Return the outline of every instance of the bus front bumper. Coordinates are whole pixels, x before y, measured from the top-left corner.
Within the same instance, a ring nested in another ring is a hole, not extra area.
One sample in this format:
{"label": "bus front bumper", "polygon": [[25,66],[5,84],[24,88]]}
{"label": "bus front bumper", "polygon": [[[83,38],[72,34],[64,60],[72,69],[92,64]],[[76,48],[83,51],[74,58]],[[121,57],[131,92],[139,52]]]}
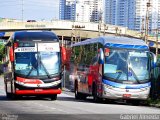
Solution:
{"label": "bus front bumper", "polygon": [[61,94],[61,89],[35,89],[33,90],[17,90],[16,89],[15,94],[20,95],[50,95],[57,94]]}
{"label": "bus front bumper", "polygon": [[103,89],[102,96],[103,98],[114,99],[129,99],[142,100],[146,100],[149,96],[150,91],[150,87],[147,87],[139,89],[127,89],[117,88],[107,85],[103,84]]}
{"label": "bus front bumper", "polygon": [[18,82],[16,80],[15,85],[15,94],[20,95],[48,95],[61,94],[61,80],[60,80],[50,83],[34,84],[33,84]]}

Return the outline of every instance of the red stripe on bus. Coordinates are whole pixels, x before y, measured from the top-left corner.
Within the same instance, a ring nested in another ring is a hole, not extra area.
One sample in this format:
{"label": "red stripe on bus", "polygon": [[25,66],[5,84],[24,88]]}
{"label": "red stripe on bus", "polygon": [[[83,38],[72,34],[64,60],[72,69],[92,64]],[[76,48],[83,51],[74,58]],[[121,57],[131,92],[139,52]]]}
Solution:
{"label": "red stripe on bus", "polygon": [[17,76],[16,80],[23,83],[28,84],[42,84],[42,81],[38,79],[30,79],[18,77]]}
{"label": "red stripe on bus", "polygon": [[32,95],[45,94],[61,94],[61,89],[57,89],[53,90],[54,89],[46,90],[40,89],[36,89],[34,90],[17,90],[14,92],[18,95],[29,95],[27,94]]}

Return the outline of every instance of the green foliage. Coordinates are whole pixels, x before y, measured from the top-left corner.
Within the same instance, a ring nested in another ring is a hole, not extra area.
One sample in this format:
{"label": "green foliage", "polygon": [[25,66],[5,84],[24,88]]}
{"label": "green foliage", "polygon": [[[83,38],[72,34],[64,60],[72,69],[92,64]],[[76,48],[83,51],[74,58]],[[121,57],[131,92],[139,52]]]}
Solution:
{"label": "green foliage", "polygon": [[160,54],[158,54],[157,58],[160,59]]}
{"label": "green foliage", "polygon": [[145,102],[149,105],[154,106],[159,106],[160,108],[160,99],[158,99],[154,100],[150,98]]}
{"label": "green foliage", "polygon": [[2,63],[2,58],[5,56],[4,49],[5,46],[2,44],[0,44],[0,63]]}

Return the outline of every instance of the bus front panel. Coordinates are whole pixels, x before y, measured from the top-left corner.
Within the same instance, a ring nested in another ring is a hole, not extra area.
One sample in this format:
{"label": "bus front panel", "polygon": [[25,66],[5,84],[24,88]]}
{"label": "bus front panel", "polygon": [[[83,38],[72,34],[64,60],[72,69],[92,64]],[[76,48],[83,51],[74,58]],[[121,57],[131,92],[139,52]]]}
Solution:
{"label": "bus front panel", "polygon": [[14,64],[15,68],[15,85],[17,94],[60,94],[61,92],[60,87],[61,89],[61,71],[60,50],[59,43],[57,42],[45,42],[47,43],[41,42],[19,42],[14,51],[15,53],[15,60]]}
{"label": "bus front panel", "polygon": [[118,98],[127,99],[147,99],[148,97],[151,85],[150,84],[150,63],[148,51],[144,50],[140,50],[122,49],[115,49],[113,48],[109,50],[109,53],[105,54],[105,62],[103,68],[103,97],[115,99],[120,99]]}

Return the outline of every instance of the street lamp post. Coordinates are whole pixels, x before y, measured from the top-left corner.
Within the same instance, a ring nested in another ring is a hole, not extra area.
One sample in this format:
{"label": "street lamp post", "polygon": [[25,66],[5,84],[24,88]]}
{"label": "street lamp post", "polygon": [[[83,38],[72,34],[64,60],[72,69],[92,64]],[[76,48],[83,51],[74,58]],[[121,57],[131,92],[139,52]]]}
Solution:
{"label": "street lamp post", "polygon": [[159,31],[160,30],[156,29],[156,57],[158,57],[158,39]]}
{"label": "street lamp post", "polygon": [[103,13],[101,9],[100,11],[99,18],[98,31],[98,36],[101,36],[101,29],[102,19],[102,15]]}
{"label": "street lamp post", "polygon": [[107,29],[108,31],[108,25],[107,27],[105,23],[104,25],[104,29],[103,36],[105,36],[106,32]]}
{"label": "street lamp post", "polygon": [[[85,28],[85,25],[72,25],[72,36],[71,40],[73,43],[73,35],[75,35],[75,42],[79,42],[81,39],[80,30],[83,28]],[[73,32],[74,30],[74,34]],[[77,38],[78,38],[78,39],[77,40]]]}
{"label": "street lamp post", "polygon": [[146,3],[147,7],[146,14],[146,19],[145,32],[145,42],[147,45],[148,41],[148,36],[149,22],[149,9],[151,5],[150,0],[148,0],[147,5]]}
{"label": "street lamp post", "polygon": [[142,22],[141,31],[141,38],[144,39],[145,39],[144,34],[144,18],[142,18]]}

